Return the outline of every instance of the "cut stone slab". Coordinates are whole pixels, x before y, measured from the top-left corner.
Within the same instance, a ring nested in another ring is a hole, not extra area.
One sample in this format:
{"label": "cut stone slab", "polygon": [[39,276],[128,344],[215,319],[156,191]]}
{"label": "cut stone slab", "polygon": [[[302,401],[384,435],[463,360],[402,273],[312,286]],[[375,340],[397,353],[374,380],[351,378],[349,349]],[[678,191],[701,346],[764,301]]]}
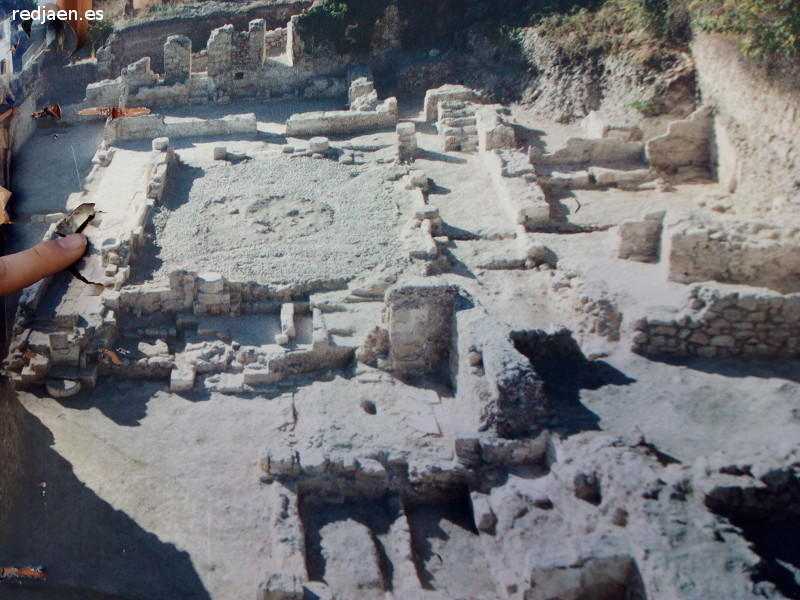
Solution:
{"label": "cut stone slab", "polygon": [[177,363],[170,375],[170,391],[177,392],[189,391],[193,389],[196,372],[194,365],[186,363]]}
{"label": "cut stone slab", "polygon": [[155,356],[168,354],[169,352],[167,343],[163,340],[159,340],[152,344],[145,342],[140,342],[138,345],[138,350],[145,356]]}
{"label": "cut stone slab", "polygon": [[324,153],[328,151],[330,147],[329,140],[327,137],[313,137],[309,142],[309,148],[311,152],[316,153]]}

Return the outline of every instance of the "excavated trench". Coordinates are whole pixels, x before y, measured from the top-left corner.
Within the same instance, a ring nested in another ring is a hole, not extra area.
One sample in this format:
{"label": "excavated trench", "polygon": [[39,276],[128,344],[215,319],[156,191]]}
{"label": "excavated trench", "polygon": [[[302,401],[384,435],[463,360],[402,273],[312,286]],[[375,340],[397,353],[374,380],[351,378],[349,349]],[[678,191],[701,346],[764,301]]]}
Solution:
{"label": "excavated trench", "polygon": [[739,529],[751,545],[751,549],[762,559],[751,577],[756,582],[765,581],[771,583],[786,597],[793,600],[800,600],[800,585],[796,576],[800,571],[800,481],[794,469],[773,471],[762,477],[762,482],[767,485],[715,488],[706,498],[707,506]]}
{"label": "excavated trench", "polygon": [[359,597],[381,597],[386,591],[401,595],[413,589],[442,592],[452,597],[480,593],[491,595],[495,593],[491,575],[477,531],[468,490],[462,486],[449,486],[427,496],[388,492],[377,497],[373,495],[339,497],[340,503],[309,489],[301,493],[299,508],[305,534],[306,564],[310,580],[326,583],[336,594],[360,593]]}

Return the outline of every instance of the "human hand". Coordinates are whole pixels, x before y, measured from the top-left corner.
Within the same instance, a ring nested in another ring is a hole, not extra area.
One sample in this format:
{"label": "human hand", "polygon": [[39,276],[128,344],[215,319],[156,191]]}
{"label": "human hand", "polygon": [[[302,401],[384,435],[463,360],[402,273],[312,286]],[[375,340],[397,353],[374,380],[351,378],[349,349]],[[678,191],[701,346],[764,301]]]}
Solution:
{"label": "human hand", "polygon": [[77,233],[59,239],[38,244],[32,248],[0,258],[0,296],[4,296],[20,290],[44,278],[52,275],[66,268],[81,258],[85,252],[87,241],[84,235]]}

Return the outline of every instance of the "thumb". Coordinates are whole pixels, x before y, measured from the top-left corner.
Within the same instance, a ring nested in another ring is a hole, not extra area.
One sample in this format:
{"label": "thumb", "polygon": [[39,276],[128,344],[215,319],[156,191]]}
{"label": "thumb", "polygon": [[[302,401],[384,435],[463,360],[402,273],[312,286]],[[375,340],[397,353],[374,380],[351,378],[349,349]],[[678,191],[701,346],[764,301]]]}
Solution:
{"label": "thumb", "polygon": [[66,268],[81,258],[85,251],[87,243],[86,237],[81,234],[73,234],[60,239],[41,243],[27,250],[0,258],[0,297],[22,289],[44,278],[54,274]]}

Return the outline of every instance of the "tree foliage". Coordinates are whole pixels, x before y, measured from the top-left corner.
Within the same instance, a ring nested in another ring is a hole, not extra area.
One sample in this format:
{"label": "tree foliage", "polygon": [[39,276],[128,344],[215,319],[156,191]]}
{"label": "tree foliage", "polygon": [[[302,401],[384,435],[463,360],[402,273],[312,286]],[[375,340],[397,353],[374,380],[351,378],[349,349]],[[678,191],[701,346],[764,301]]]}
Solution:
{"label": "tree foliage", "polygon": [[108,17],[104,16],[103,20],[97,20],[93,21],[89,24],[87,37],[88,45],[93,53],[104,44],[109,35],[114,31],[114,24]]}
{"label": "tree foliage", "polygon": [[690,0],[690,7],[695,15],[696,22],[703,30],[737,35],[742,38],[745,53],[762,57],[783,57],[793,59],[800,59],[800,1],[796,0]]}

